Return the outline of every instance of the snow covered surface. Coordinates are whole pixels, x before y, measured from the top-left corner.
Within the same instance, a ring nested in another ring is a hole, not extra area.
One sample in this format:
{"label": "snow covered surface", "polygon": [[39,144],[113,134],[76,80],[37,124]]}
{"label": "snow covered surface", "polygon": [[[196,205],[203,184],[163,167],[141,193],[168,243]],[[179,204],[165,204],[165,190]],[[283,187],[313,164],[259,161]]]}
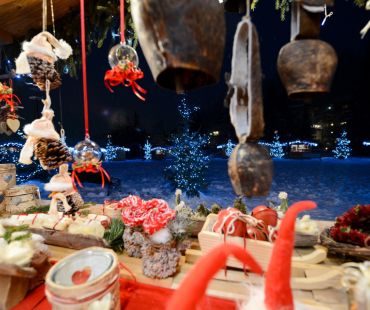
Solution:
{"label": "snow covered surface", "polygon": [[[275,176],[270,193],[267,197],[254,198],[245,200],[249,210],[260,204],[265,204],[268,200],[279,203],[277,196],[280,191],[287,191],[289,203],[301,200],[315,200],[318,204],[318,208],[310,213],[311,218],[332,220],[355,204],[370,204],[370,158],[355,158],[344,160],[339,160],[331,158],[299,160],[274,159]],[[160,198],[167,200],[172,207],[174,203],[174,191],[163,175],[163,170],[169,161],[128,160],[130,161],[104,163],[104,167],[114,179],[121,179],[119,184],[101,189],[98,184],[86,184],[81,193],[86,201],[101,203],[106,199],[120,199],[130,194],[140,195],[143,199]],[[236,197],[231,186],[227,172],[227,159],[212,159],[207,176],[209,183],[208,189],[201,192],[200,197],[185,199],[188,204],[194,209],[200,202],[209,207],[212,203],[218,203],[224,207],[230,206]],[[43,186],[37,181],[32,181],[28,183],[38,184],[43,195],[45,199],[48,193],[42,190]]]}

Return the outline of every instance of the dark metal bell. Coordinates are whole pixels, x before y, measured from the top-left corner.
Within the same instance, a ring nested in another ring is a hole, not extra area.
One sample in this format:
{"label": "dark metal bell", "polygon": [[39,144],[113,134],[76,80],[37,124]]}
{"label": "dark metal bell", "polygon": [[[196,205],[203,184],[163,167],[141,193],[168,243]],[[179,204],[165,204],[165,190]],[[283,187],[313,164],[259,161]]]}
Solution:
{"label": "dark metal bell", "polygon": [[164,88],[179,91],[185,91],[216,83],[219,81],[223,59],[225,39],[225,24],[223,7],[215,0],[131,0],[132,15],[140,44],[153,76],[157,83]]}
{"label": "dark metal bell", "polygon": [[246,142],[244,143],[239,143],[234,149],[229,159],[228,168],[229,176],[235,192],[238,195],[243,195],[247,197],[260,196],[264,196],[268,194],[272,182],[273,172],[273,164],[268,152],[264,147],[255,143]]}

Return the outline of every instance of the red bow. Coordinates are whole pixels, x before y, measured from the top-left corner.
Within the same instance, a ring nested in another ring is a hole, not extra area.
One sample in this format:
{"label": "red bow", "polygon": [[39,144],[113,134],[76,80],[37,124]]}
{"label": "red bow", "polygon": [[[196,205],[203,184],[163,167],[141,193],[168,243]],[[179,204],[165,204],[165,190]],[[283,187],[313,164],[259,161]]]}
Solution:
{"label": "red bow", "polygon": [[125,66],[120,65],[116,65],[113,69],[106,71],[104,79],[105,86],[109,89],[109,91],[113,92],[112,88],[121,84],[127,87],[131,87],[135,95],[141,100],[145,101],[145,98],[141,95],[147,93],[147,91],[137,84],[136,80],[142,79],[144,77],[144,73],[138,68],[130,61],[128,61]]}
{"label": "red bow", "polygon": [[12,89],[9,87],[5,85],[2,85],[2,91],[0,94],[0,102],[3,101],[9,106],[10,106],[10,111],[13,112],[14,112],[14,105],[20,105],[21,103],[20,99],[14,94],[12,93]]}
{"label": "red bow", "polygon": [[109,181],[110,181],[110,177],[106,170],[102,167],[101,162],[95,163],[88,162],[84,163],[73,163],[72,168],[73,169],[72,174],[73,186],[76,191],[76,182],[77,180],[77,184],[81,187],[83,187],[83,186],[78,177],[78,173],[83,173],[81,172],[90,173],[98,173],[100,172],[102,180],[102,188],[104,188],[105,184],[105,180],[104,176],[106,176],[108,180]]}

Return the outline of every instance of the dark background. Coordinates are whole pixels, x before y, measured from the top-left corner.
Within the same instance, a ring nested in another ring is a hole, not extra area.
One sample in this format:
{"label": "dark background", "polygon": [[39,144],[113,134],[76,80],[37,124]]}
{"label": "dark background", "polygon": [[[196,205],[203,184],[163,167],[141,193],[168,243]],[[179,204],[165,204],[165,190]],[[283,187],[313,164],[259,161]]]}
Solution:
{"label": "dark background", "polygon": [[[321,29],[321,39],[330,43],[337,52],[339,61],[331,93],[308,104],[289,101],[277,73],[276,62],[280,48],[290,40],[290,18],[289,13],[286,21],[281,22],[279,12],[275,11],[273,1],[261,1],[252,16],[259,33],[263,74],[263,84],[266,128],[264,140],[271,140],[274,132],[278,130],[282,140],[300,138],[313,140],[311,125],[317,121],[335,122],[331,140],[321,142],[322,146],[329,145],[339,134],[343,127],[347,130],[356,154],[363,155],[367,151],[361,145],[363,140],[370,140],[370,32],[362,41],[359,32],[370,18],[370,12],[356,7],[352,1],[337,0],[333,8],[334,14]],[[117,87],[112,95],[104,86],[103,79],[105,72],[109,67],[107,59],[109,48],[106,44],[102,49],[94,48],[88,59],[88,77],[91,138],[104,146],[108,134],[112,135],[114,144],[140,148],[149,135],[153,145],[165,145],[171,134],[179,130],[179,116],[177,110],[178,96],[174,93],[161,88],[154,82],[146,61],[139,47],[140,68],[145,72],[145,78],[138,83],[148,91],[145,103],[138,99],[129,88]],[[193,128],[203,133],[219,131],[220,135],[214,139],[214,143],[225,143],[229,138],[236,141],[233,129],[229,123],[228,110],[223,103],[226,92],[224,73],[230,71],[233,37],[236,27],[242,15],[226,13],[227,33],[223,71],[218,84],[188,93],[189,104],[201,107],[194,119]],[[56,126],[62,114],[68,144],[72,146],[84,137],[82,85],[82,81],[63,74],[63,85],[61,89],[62,111],[60,111],[58,90],[52,92],[53,106],[56,113]],[[39,117],[42,107],[42,103],[28,98],[42,95],[33,87],[25,83],[25,78],[15,79],[14,85],[15,91],[21,98],[25,109],[20,113],[27,123]],[[327,111],[329,106],[333,108],[328,115]],[[63,34],[57,34],[57,38],[63,38]]]}

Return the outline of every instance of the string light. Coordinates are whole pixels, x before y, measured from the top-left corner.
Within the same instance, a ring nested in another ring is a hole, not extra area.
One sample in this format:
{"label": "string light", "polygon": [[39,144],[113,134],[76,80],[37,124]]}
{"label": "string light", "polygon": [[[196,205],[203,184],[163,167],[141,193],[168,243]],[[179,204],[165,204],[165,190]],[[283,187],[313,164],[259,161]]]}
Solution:
{"label": "string light", "polygon": [[370,142],[366,141],[364,141],[363,144],[365,146],[370,146]]}
{"label": "string light", "polygon": [[334,157],[340,159],[346,159],[349,157],[350,157],[352,150],[350,146],[351,141],[347,138],[347,132],[344,130],[343,130],[339,138],[336,139],[336,147],[333,151]]}
{"label": "string light", "polygon": [[233,148],[237,145],[230,140],[232,139],[229,139],[226,144],[219,145],[218,144],[217,149],[223,149],[224,151],[226,156],[229,157],[230,157],[231,154],[233,150]]}
{"label": "string light", "polygon": [[144,152],[144,156],[145,160],[151,160],[152,158],[152,153],[151,155],[152,150],[152,146],[149,142],[148,140],[147,140],[143,148]]}
{"label": "string light", "polygon": [[199,190],[207,185],[207,181],[206,183],[205,173],[208,168],[210,157],[205,153],[204,149],[209,143],[209,137],[195,132],[190,132],[189,125],[192,114],[199,109],[198,107],[190,108],[187,104],[185,94],[181,99],[178,108],[180,115],[184,123],[183,130],[181,134],[172,138],[173,145],[169,153],[173,156],[173,163],[166,167],[165,171],[167,176],[172,182],[175,188],[178,188],[182,190],[189,196],[199,196]]}
{"label": "string light", "polygon": [[274,137],[274,139],[270,146],[269,150],[270,152],[270,156],[274,158],[283,158],[285,155],[284,148],[283,150],[283,145],[280,141],[280,137],[277,132],[275,132]]}
{"label": "string light", "polygon": [[119,153],[126,152],[130,152],[130,149],[125,147],[116,146],[112,144],[110,135],[108,137],[106,147],[101,149],[102,152],[104,156],[105,161],[110,162],[108,161],[113,161],[117,159],[119,155]]}

